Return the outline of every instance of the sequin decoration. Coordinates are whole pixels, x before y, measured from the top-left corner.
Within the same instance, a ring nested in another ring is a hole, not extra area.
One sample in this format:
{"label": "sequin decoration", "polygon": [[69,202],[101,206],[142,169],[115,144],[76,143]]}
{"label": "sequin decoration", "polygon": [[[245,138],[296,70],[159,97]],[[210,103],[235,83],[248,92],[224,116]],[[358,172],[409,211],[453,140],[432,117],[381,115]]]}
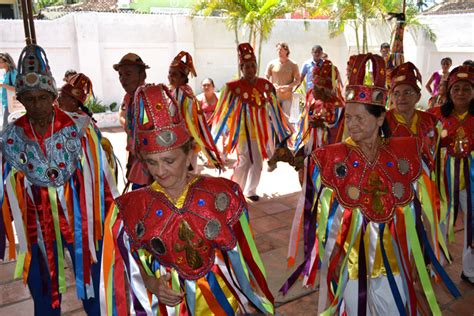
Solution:
{"label": "sequin decoration", "polygon": [[205,201],[203,199],[199,199],[198,202],[198,206],[204,206],[205,205]]}
{"label": "sequin decoration", "polygon": [[221,229],[221,225],[220,222],[214,219],[209,221],[208,222],[204,229],[204,233],[206,237],[208,240],[212,240],[216,238],[218,235]]}
{"label": "sequin decoration", "polygon": [[215,201],[215,206],[218,211],[222,212],[226,210],[229,206],[230,202],[230,199],[226,192],[221,192],[217,194]]}
{"label": "sequin decoration", "polygon": [[158,211],[157,209],[155,213],[156,215],[161,217],[163,214],[163,210],[162,209],[158,209]]}
{"label": "sequin decoration", "polygon": [[340,162],[337,162],[334,167],[335,173],[338,178],[342,178],[346,177],[348,171],[347,167],[344,163]]}
{"label": "sequin decoration", "polygon": [[177,140],[177,135],[172,131],[170,130],[166,130],[168,131],[164,131],[157,135],[155,140],[157,144],[163,147],[168,147],[174,144]]}
{"label": "sequin decoration", "polygon": [[360,191],[356,186],[350,185],[347,188],[347,195],[353,200],[358,200],[360,196]]}
{"label": "sequin decoration", "polygon": [[407,160],[405,159],[398,159],[397,162],[398,169],[400,173],[400,174],[404,175],[408,173],[410,169],[410,166]]}
{"label": "sequin decoration", "polygon": [[26,164],[28,161],[27,156],[25,152],[20,152],[18,158],[19,158],[19,162],[22,164]]}
{"label": "sequin decoration", "polygon": [[396,198],[400,200],[403,196],[405,192],[405,188],[403,184],[399,182],[395,182],[397,183],[394,183],[392,188],[392,192]]}
{"label": "sequin decoration", "polygon": [[135,226],[135,234],[136,234],[138,238],[142,238],[145,232],[145,227],[143,223],[144,222],[139,221]]}
{"label": "sequin decoration", "polygon": [[166,252],[166,247],[163,241],[158,237],[153,237],[150,242],[150,246],[154,253],[158,255],[164,255]]}

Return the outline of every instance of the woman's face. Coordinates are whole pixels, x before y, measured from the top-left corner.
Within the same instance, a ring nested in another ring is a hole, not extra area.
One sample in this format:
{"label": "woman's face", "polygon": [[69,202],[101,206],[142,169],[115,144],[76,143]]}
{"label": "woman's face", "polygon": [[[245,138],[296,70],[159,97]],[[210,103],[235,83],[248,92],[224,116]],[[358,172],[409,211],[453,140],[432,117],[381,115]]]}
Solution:
{"label": "woman's face", "polygon": [[8,63],[4,60],[5,59],[0,58],[0,69],[5,69],[3,70],[8,71],[9,69]]}
{"label": "woman's face", "polygon": [[48,91],[42,90],[34,90],[30,91],[26,91],[17,96],[18,100],[24,105],[28,116],[37,120],[45,119],[49,117],[49,116],[53,110],[54,95]]}
{"label": "woman's face", "polygon": [[445,61],[447,60],[443,61],[441,64],[442,70],[444,72],[448,72],[452,64],[450,61]]}
{"label": "woman's face", "polygon": [[210,80],[206,79],[202,81],[202,91],[206,94],[210,94],[214,93],[214,88]]}
{"label": "woman's face", "polygon": [[414,89],[411,85],[405,84],[398,84],[391,92],[392,101],[396,108],[399,113],[403,113],[412,111],[415,107],[419,100],[420,100],[421,94]]}
{"label": "woman's face", "polygon": [[169,151],[158,153],[142,153],[141,156],[154,180],[169,193],[181,193],[186,185],[186,178],[188,171],[188,167],[191,162],[193,151],[192,149],[186,154],[181,147]]}
{"label": "woman's face", "polygon": [[450,95],[454,105],[454,108],[457,109],[464,110],[469,107],[469,105],[474,95],[473,87],[471,83],[467,81],[458,81],[452,85],[450,91]]}
{"label": "woman's face", "polygon": [[80,111],[79,106],[79,102],[74,98],[66,93],[62,92],[59,95],[58,100],[59,108],[63,110],[63,111],[72,112],[78,112]]}
{"label": "woman's face", "polygon": [[176,68],[174,67],[170,67],[169,70],[168,77],[169,83],[172,87],[176,88],[185,84],[186,84],[186,76],[180,71]]}
{"label": "woman's face", "polygon": [[379,129],[382,125],[385,117],[385,112],[378,118],[368,112],[363,104],[357,103],[347,103],[345,107],[345,122],[349,135],[355,143],[371,141],[375,140],[378,134]]}

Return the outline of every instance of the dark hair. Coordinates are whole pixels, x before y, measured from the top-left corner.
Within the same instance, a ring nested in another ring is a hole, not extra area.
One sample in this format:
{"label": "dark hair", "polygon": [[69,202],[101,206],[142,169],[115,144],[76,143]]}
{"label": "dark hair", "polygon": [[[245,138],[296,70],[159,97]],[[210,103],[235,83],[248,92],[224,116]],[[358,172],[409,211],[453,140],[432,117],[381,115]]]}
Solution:
{"label": "dark hair", "polygon": [[212,87],[216,87],[215,86],[213,79],[209,78],[204,78],[201,82],[201,86],[202,84],[205,80],[207,80],[211,83]]}
{"label": "dark hair", "polygon": [[448,63],[452,64],[452,59],[449,57],[444,57],[443,59],[442,57],[440,64],[443,64],[445,62],[450,62]]}
{"label": "dark hair", "polygon": [[77,73],[77,71],[72,69],[68,69],[65,73],[64,76],[65,78],[69,76],[76,75]]}
{"label": "dark hair", "polygon": [[194,139],[191,136],[188,141],[183,144],[180,148],[182,149],[185,154],[187,154],[192,150],[194,149],[195,145]]}
{"label": "dark hair", "polygon": [[[443,117],[449,117],[454,109],[454,104],[451,98],[450,93],[448,90],[447,95],[446,101],[441,107],[441,113]],[[470,104],[469,105],[469,109],[468,111],[470,115],[474,115],[474,99],[471,98]]]}
{"label": "dark hair", "polygon": [[387,48],[391,49],[390,48],[390,44],[386,42],[385,42],[380,45],[380,49]]}
{"label": "dark hair", "polygon": [[[382,114],[386,112],[386,111],[385,107],[377,105],[368,104],[364,104],[365,109],[372,115],[377,118],[379,118]],[[383,123],[383,124],[379,129],[379,135],[385,137],[383,138],[388,138],[392,136],[391,131],[386,117],[385,116]]]}
{"label": "dark hair", "polygon": [[280,46],[281,48],[285,49],[287,53],[287,58],[290,54],[290,50],[288,44],[284,42],[280,42],[276,44],[276,47]]}
{"label": "dark hair", "polygon": [[465,60],[462,65],[463,66],[469,66],[474,67],[474,61],[470,59],[466,60]]}
{"label": "dark hair", "polygon": [[8,66],[8,71],[11,71],[16,70],[16,66],[14,61],[10,54],[6,53],[0,53],[0,59],[4,60],[4,61]]}
{"label": "dark hair", "polygon": [[321,45],[314,45],[312,48],[312,52],[313,52],[319,49],[319,50],[323,51],[323,49]]}

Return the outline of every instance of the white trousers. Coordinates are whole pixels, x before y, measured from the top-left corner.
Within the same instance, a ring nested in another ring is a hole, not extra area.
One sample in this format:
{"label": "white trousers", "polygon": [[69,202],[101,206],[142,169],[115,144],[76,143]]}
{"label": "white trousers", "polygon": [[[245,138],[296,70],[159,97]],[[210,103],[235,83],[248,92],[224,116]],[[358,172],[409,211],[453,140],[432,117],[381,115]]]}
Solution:
{"label": "white trousers", "polygon": [[[366,314],[367,316],[374,315],[380,315],[384,316],[395,315],[399,315],[397,307],[391,291],[388,279],[385,275],[377,278],[369,278],[367,285],[367,303]],[[344,303],[340,313],[344,311],[349,315],[358,315],[358,280],[349,280],[345,289],[343,296]],[[403,283],[400,275],[394,275],[396,283],[403,302],[406,303],[406,297],[403,286]]]}
{"label": "white trousers", "polygon": [[261,155],[259,151],[258,144],[256,140],[251,140],[250,144],[251,146],[252,155],[253,163],[250,159],[250,155],[249,150],[247,144],[242,144],[237,150],[237,163],[234,169],[234,172],[232,176],[232,180],[239,184],[245,196],[250,196],[257,195],[257,187],[259,183],[262,171],[263,165],[263,160]]}

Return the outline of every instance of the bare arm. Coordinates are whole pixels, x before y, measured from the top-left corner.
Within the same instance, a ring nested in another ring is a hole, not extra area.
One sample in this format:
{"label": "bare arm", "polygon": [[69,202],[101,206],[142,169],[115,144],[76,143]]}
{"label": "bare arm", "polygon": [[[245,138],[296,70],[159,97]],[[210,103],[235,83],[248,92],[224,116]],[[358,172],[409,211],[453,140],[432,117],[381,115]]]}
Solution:
{"label": "bare arm", "polygon": [[122,104],[119,111],[119,122],[121,126],[125,129],[126,119],[126,111],[125,106],[126,105]]}
{"label": "bare arm", "polygon": [[431,96],[433,92],[431,88],[431,84],[434,80],[434,73],[433,73],[428,81],[425,86],[427,90],[430,94]]}

